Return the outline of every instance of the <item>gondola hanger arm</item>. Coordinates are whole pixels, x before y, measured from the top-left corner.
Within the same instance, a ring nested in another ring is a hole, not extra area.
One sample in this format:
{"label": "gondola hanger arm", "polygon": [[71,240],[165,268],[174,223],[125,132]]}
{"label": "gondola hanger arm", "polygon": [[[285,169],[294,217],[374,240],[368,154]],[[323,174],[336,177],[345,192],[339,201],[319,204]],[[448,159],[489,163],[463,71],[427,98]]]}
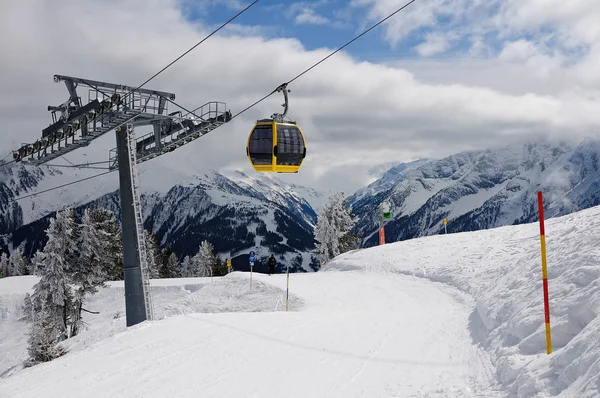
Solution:
{"label": "gondola hanger arm", "polygon": [[286,116],[289,106],[288,96],[288,92],[291,92],[291,90],[287,88],[287,82],[286,82],[277,87],[274,91],[275,92],[283,92],[285,102],[281,105],[284,107],[284,112],[281,114],[276,113],[272,115],[272,117],[275,122],[282,123],[285,116]]}

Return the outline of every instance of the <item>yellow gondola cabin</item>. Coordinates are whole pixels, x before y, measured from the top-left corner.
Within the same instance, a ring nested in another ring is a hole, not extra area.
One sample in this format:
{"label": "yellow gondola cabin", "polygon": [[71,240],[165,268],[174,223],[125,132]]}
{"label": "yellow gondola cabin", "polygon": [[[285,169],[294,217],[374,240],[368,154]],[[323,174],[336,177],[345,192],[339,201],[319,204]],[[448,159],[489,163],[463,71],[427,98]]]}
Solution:
{"label": "yellow gondola cabin", "polygon": [[293,122],[276,122],[272,119],[262,119],[256,123],[248,138],[246,150],[248,158],[256,171],[261,172],[297,173],[306,155],[306,147],[304,137],[298,125]]}
{"label": "yellow gondola cabin", "polygon": [[283,83],[273,92],[283,92],[285,101],[283,114],[274,113],[270,119],[264,119],[258,120],[249,135],[246,150],[247,157],[255,170],[261,172],[297,173],[306,155],[306,147],[303,134],[298,125],[292,121],[284,121],[288,108],[288,94],[287,83]]}

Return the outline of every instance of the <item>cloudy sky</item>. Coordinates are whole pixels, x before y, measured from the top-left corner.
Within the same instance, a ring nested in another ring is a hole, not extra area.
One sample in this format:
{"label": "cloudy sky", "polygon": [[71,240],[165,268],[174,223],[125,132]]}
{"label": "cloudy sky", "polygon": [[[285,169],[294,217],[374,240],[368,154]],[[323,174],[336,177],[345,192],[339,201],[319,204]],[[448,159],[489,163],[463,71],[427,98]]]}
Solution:
{"label": "cloudy sky", "polygon": [[[408,8],[291,84],[289,117],[299,122],[307,141],[308,155],[298,175],[277,175],[288,181],[319,188],[340,189],[350,193],[371,181],[370,172],[383,164],[426,158],[439,158],[461,151],[502,146],[514,142],[556,138],[576,143],[587,136],[597,137],[600,130],[600,0],[418,0]],[[51,120],[47,105],[57,105],[68,99],[64,85],[52,82],[54,73],[137,86],[247,5],[249,0],[16,0],[0,2],[0,120],[3,130],[0,140],[0,157],[24,142],[34,142]],[[261,0],[226,28],[205,42],[145,87],[176,93],[175,101],[189,110],[209,101],[225,101],[234,114],[248,106],[404,4],[408,0],[325,0],[294,2]],[[282,95],[272,96],[223,127],[166,156],[153,160],[153,167],[209,169],[224,170],[240,169],[254,174],[245,155],[246,140],[255,120],[281,110]],[[106,160],[115,142],[113,133],[66,157],[70,160]],[[193,164],[181,160],[193,156]],[[86,102],[87,93],[79,92]]]}

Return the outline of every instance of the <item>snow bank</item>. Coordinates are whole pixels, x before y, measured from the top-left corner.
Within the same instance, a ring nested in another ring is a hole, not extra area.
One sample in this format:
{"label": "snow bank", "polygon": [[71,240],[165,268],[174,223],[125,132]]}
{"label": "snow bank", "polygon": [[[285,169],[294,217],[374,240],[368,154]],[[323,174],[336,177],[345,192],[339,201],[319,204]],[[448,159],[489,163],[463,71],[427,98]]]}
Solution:
{"label": "snow bank", "polygon": [[[285,311],[285,291],[255,279],[251,291],[247,275],[234,272],[225,277],[203,278],[187,278],[151,280],[151,291],[153,302],[155,319],[163,319],[176,315],[194,313],[251,312],[266,312]],[[18,320],[22,313],[22,304],[26,293],[33,293],[33,287],[40,278],[35,276],[0,278],[0,378],[9,376],[21,369],[23,361],[27,359],[28,324]],[[86,300],[84,308],[100,314],[83,313],[84,329],[79,335],[60,343],[71,352],[83,350],[102,340],[113,336],[126,330],[124,287],[122,281],[107,282],[108,286]],[[292,312],[303,307],[303,300],[290,292],[289,303]]]}
{"label": "snow bank", "polygon": [[600,230],[600,206],[562,217],[546,220],[546,238],[553,354],[546,355],[539,229],[538,224],[510,226],[479,232],[442,235],[389,244],[344,254],[323,267],[323,272],[355,270],[361,269],[368,273],[405,273],[452,285],[473,296],[476,302],[470,326],[473,339],[488,350],[497,366],[497,377],[511,394],[521,397],[538,397],[552,395],[583,398],[600,396],[600,316],[600,250],[597,243]]}
{"label": "snow bank", "polygon": [[[173,307],[163,312],[186,312],[204,308],[215,313],[184,313],[153,322],[145,322],[110,336],[114,300],[107,293],[121,294],[117,288],[106,289],[104,298],[88,305],[93,309],[101,311],[103,330],[86,331],[69,342],[69,353],[57,359],[22,370],[6,378],[0,378],[0,398],[143,397],[148,398],[297,397],[394,397],[501,398],[505,396],[498,388],[489,356],[472,342],[468,331],[470,309],[475,305],[470,297],[454,288],[407,275],[365,275],[360,272],[316,272],[290,275],[290,291],[303,298],[304,304],[300,309],[297,301],[292,301],[289,312],[274,311],[288,281],[285,274],[272,275],[255,274],[251,293],[247,273],[234,273],[213,284],[202,283],[193,294],[184,292],[193,285],[186,283],[158,289],[154,295],[170,301]],[[98,336],[100,332],[108,334],[99,341],[85,340],[85,349],[77,349],[88,336]],[[221,309],[233,306],[248,312],[223,313]],[[222,291],[221,301],[209,302]],[[255,312],[256,304],[269,311]],[[171,289],[168,294],[159,295],[165,289]]]}

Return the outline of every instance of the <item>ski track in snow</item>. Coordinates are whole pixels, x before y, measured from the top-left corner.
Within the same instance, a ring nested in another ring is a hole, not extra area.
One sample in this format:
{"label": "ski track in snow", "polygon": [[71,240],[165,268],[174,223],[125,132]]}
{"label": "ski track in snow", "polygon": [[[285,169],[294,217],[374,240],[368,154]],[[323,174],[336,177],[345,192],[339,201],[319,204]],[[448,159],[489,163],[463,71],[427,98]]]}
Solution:
{"label": "ski track in snow", "polygon": [[[469,315],[474,305],[470,298],[452,288],[410,276],[379,272],[350,271],[291,275],[290,287],[293,294],[290,312],[285,313],[285,300],[277,312],[248,312],[260,302],[271,301],[262,311],[274,311],[285,288],[285,275],[268,276],[254,273],[253,292],[249,291],[248,274],[235,273],[223,278],[215,278],[212,284],[203,278],[203,285],[186,294],[181,286],[167,296],[170,287],[153,288],[157,312],[170,318],[146,323],[113,333],[76,349],[60,359],[16,372],[12,377],[0,379],[0,398],[46,397],[176,397],[273,396],[300,397],[316,396],[323,397],[495,397],[492,367],[486,355],[472,343],[469,333]],[[99,294],[95,303],[110,308],[122,299],[122,289],[110,288]],[[254,300],[253,305],[235,308],[236,302]],[[218,311],[246,311],[235,313]]]}

